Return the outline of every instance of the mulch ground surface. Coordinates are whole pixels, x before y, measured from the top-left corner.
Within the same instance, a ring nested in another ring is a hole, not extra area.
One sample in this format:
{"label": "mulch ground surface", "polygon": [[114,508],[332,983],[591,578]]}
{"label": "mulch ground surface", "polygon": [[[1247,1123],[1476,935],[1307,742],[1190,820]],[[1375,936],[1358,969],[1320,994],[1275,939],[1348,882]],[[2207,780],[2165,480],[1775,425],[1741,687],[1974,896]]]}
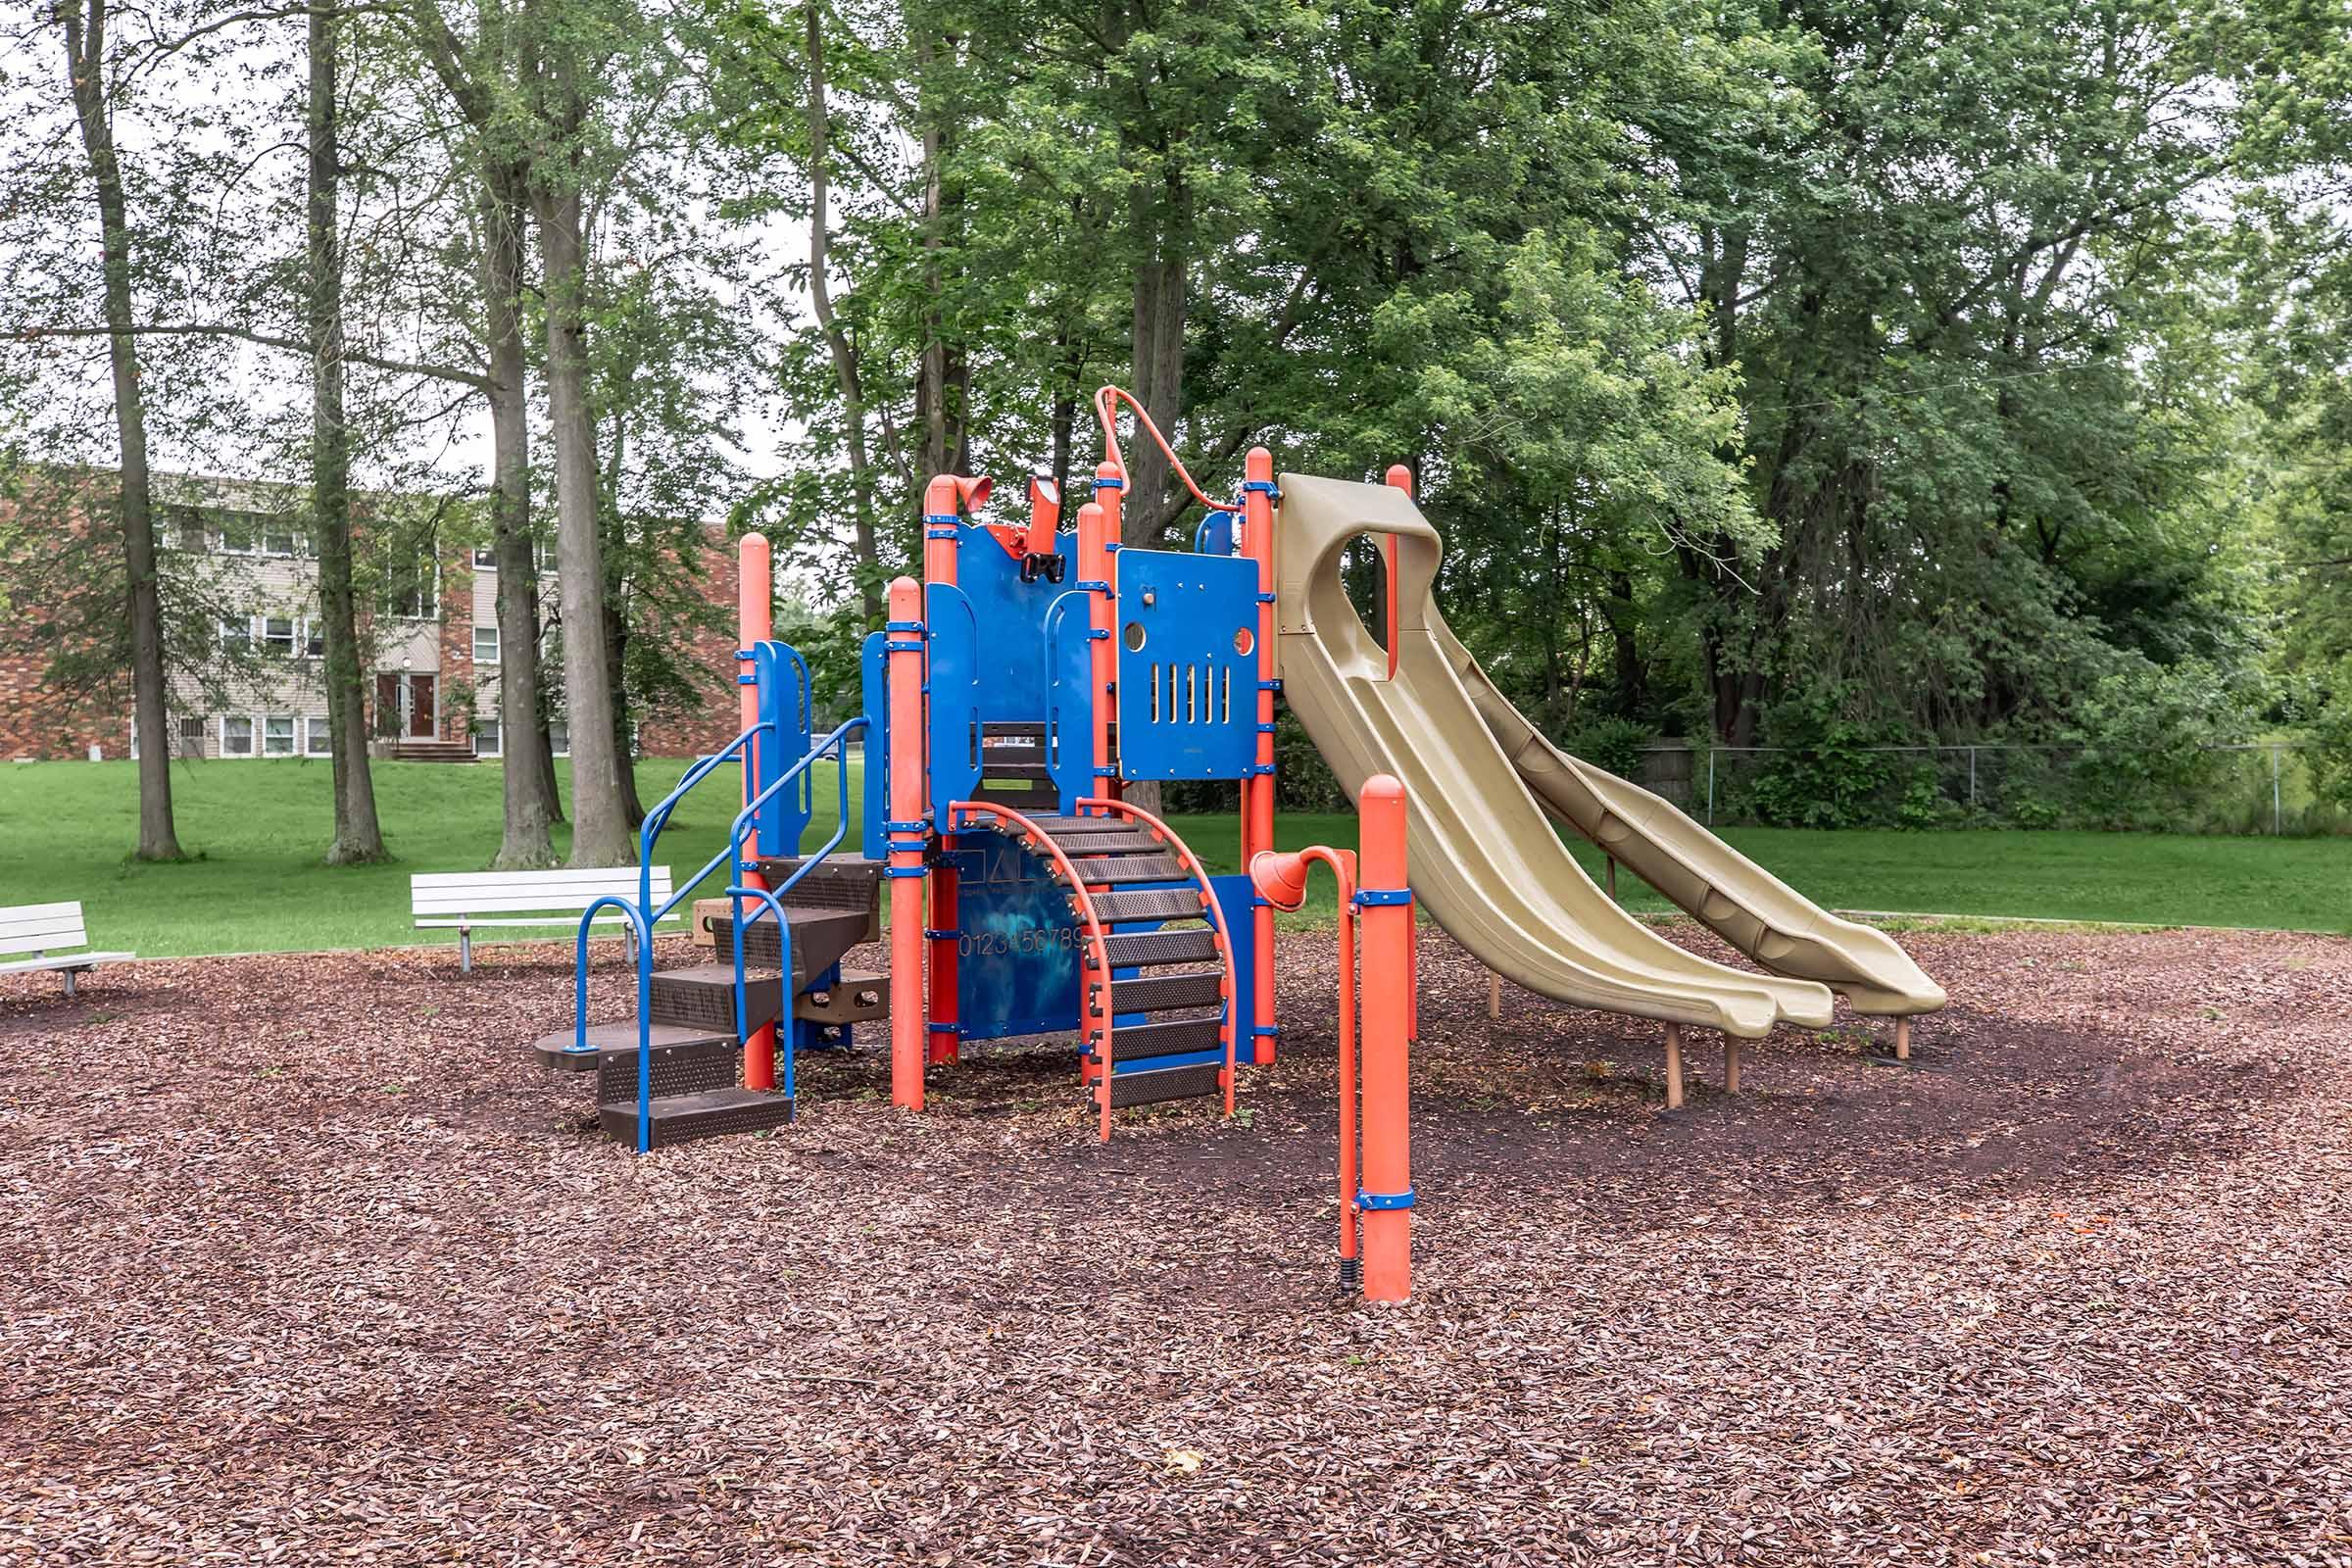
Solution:
{"label": "mulch ground surface", "polygon": [[[493,948],[469,980],[446,951],[142,963],[102,972],[67,1001],[51,977],[0,981],[0,1562],[1489,1563],[2352,1563],[2351,941],[2298,935],[2196,933],[1907,936],[1955,1000],[1897,1067],[1858,1023],[1749,1047],[1741,1096],[1724,1096],[1712,1042],[1692,1051],[1690,1106],[1663,1110],[1658,1028],[1506,994],[1501,1022],[1487,1021],[1483,970],[1432,933],[1414,1075],[1415,1299],[1370,1310],[1336,1290],[1330,939],[1285,937],[1285,1060],[1244,1080],[1245,1122],[1195,1104],[1135,1113],[1100,1148],[1061,1054],[987,1053],[936,1073],[929,1116],[893,1114],[879,1054],[805,1059],[799,1124],[635,1158],[595,1133],[586,1079],[544,1075],[519,1047],[569,1019],[569,970],[556,948]],[[600,960],[598,1016],[626,1011],[617,954]]]}

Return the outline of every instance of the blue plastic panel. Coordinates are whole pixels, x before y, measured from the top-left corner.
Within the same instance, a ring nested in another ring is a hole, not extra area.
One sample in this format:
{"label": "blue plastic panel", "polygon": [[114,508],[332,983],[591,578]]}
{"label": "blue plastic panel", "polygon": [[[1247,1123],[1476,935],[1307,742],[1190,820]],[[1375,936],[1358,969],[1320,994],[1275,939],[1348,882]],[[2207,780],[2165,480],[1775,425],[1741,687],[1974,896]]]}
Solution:
{"label": "blue plastic panel", "polygon": [[1049,768],[1061,810],[1072,810],[1076,800],[1101,793],[1101,783],[1093,772],[1093,702],[1088,592],[1073,590],[1060,594],[1047,613],[1046,630],[1049,674],[1046,713]]}
{"label": "blue plastic panel", "polygon": [[1014,841],[991,832],[958,836],[948,858],[958,870],[957,913],[960,930],[956,965],[959,1035],[965,1039],[991,1039],[1077,1030],[1082,943],[1065,889],[1048,878],[1041,860]]}
{"label": "blue plastic panel", "polygon": [[885,632],[868,633],[861,646],[861,702],[867,725],[863,733],[864,756],[860,844],[864,858],[878,861],[887,858],[888,842],[886,830],[888,794],[889,719],[885,671]]}
{"label": "blue plastic panel", "polygon": [[[773,640],[758,643],[752,650],[759,717],[771,728],[752,743],[757,757],[753,794],[759,793],[807,755],[810,747],[810,679],[808,665],[797,650]],[[760,855],[797,856],[813,813],[813,766],[768,800],[757,815],[755,844]]]}
{"label": "blue plastic panel", "polygon": [[[935,583],[926,588],[929,783],[925,797],[935,822],[945,823],[949,804],[971,798],[979,779],[982,680],[979,673],[980,640],[974,605],[958,587]],[[1022,636],[1017,628],[992,629],[991,643]],[[1044,658],[1036,637],[1025,638],[1041,670]]]}
{"label": "blue plastic panel", "polygon": [[1115,631],[1118,652],[1116,699],[1121,777],[1142,780],[1241,778],[1254,762],[1256,734],[1256,563],[1244,558],[1126,549],[1118,552]]}

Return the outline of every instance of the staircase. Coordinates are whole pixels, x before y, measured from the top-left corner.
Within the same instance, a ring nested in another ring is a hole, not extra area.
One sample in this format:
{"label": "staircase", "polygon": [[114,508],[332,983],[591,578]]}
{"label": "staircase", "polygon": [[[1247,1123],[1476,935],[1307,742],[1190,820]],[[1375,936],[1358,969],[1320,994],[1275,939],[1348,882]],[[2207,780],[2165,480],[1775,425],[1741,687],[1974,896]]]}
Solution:
{"label": "staircase", "polygon": [[1081,801],[1078,813],[1026,816],[997,801],[960,802],[952,808],[958,831],[994,830],[1019,840],[1039,856],[1054,878],[1069,888],[1084,946],[1085,1080],[1100,1114],[1101,1136],[1107,1140],[1112,1110],[1155,1102],[1222,1096],[1230,1112],[1233,1089],[1233,961],[1221,909],[1200,863],[1166,825],[1119,801]]}
{"label": "staircase", "polygon": [[392,753],[394,760],[456,763],[470,763],[477,760],[471,741],[458,741],[403,738],[396,741]]}
{"label": "staircase", "polygon": [[[710,922],[718,959],[653,972],[650,982],[650,1148],[661,1148],[701,1138],[762,1130],[790,1121],[795,1107],[787,1095],[741,1087],[742,1041],[736,1035],[732,920],[722,916]],[[845,986],[857,1002],[857,983],[833,973],[849,949],[871,939],[878,923],[881,863],[856,858],[829,858],[814,867],[782,902],[792,940],[792,995],[799,1012],[821,995],[833,1020],[857,1009],[839,1001]],[[570,1028],[540,1038],[530,1049],[551,1069],[596,1073],[598,1117],[605,1133],[634,1147],[638,1137],[638,1023],[632,1018],[589,1026],[584,1052]],[[752,1031],[780,1019],[783,1004],[781,937],[773,918],[748,900],[744,934],[746,1028]],[[781,886],[801,864],[796,860],[763,860],[760,865],[771,886]]]}

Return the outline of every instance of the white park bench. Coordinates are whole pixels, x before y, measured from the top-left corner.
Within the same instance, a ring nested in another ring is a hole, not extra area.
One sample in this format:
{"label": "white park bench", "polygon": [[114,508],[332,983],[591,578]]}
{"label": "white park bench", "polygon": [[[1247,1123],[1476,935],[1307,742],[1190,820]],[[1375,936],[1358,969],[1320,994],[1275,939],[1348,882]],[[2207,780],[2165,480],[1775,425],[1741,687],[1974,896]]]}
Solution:
{"label": "white park bench", "polygon": [[[472,931],[482,927],[563,927],[576,931],[581,912],[599,898],[614,896],[636,903],[640,890],[640,869],[628,866],[535,871],[425,873],[412,875],[413,915],[416,929],[457,929],[463,970],[469,973]],[[621,924],[632,962],[635,956],[635,926],[615,907],[598,912],[595,924]],[[651,871],[654,906],[668,902],[672,891],[670,867],[657,864]],[[663,916],[662,924],[682,921],[675,910]]]}
{"label": "white park bench", "polygon": [[34,956],[0,963],[0,974],[47,970],[60,971],[67,996],[74,995],[76,975],[101,964],[130,960],[136,956],[128,953],[61,952],[57,950],[87,948],[88,942],[81,906],[77,901],[19,906],[0,906],[0,955],[31,953]]}

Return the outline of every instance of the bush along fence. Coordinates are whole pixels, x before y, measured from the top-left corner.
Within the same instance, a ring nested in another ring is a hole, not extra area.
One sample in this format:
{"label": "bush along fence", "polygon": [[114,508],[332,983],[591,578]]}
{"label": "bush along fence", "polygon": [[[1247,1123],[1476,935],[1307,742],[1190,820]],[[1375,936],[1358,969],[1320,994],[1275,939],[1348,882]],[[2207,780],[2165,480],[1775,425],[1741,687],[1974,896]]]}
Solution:
{"label": "bush along fence", "polygon": [[2352,833],[2352,813],[2314,793],[2314,748],[2283,742],[2168,749],[2088,745],[1874,746],[1816,749],[1650,746],[1641,749],[1636,780],[1710,826],[2065,828],[2228,834],[2315,835]]}

